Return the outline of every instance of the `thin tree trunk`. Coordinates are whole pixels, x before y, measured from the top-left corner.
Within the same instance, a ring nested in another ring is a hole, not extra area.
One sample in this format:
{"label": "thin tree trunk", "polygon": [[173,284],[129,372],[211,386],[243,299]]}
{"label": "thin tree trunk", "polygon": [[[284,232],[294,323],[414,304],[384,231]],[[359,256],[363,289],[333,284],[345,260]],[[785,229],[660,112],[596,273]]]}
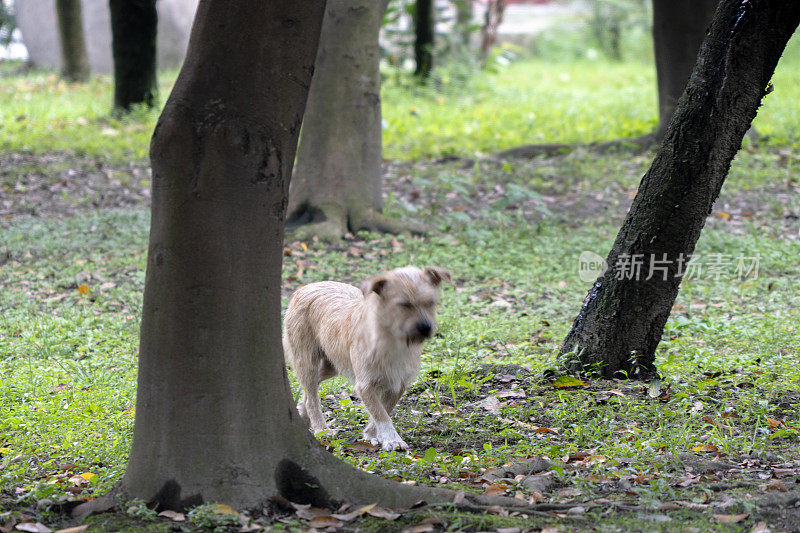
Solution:
{"label": "thin tree trunk", "polygon": [[606,262],[609,268],[593,285],[561,349],[567,365],[574,370],[599,373],[607,377],[622,374],[631,377],[646,377],[655,371],[655,351],[678,291],[682,277],[706,219],[720,191],[730,165],[757,111],[779,58],[800,20],[800,2],[722,0],[700,53],[700,57],[653,164],[645,176]]}
{"label": "thin tree trunk", "polygon": [[81,82],[88,80],[90,72],[83,30],[81,0],[56,0],[56,8],[63,65],[63,75],[67,80]]}
{"label": "thin tree trunk", "polygon": [[473,9],[472,0],[454,0],[456,11],[456,30],[458,33],[464,46],[470,46],[473,20]]}
{"label": "thin tree trunk", "polygon": [[415,75],[421,79],[427,79],[432,71],[434,62],[435,30],[435,11],[434,0],[416,0],[415,5],[414,17],[415,39],[414,47],[416,67],[415,71]]}
{"label": "thin tree trunk", "polygon": [[679,100],[696,65],[700,48],[720,0],[653,0],[653,34],[658,91],[659,121],[656,133],[657,140],[663,139]]}
{"label": "thin tree trunk", "polygon": [[156,503],[158,508],[180,509],[206,502],[224,502],[237,508],[255,508],[277,494],[295,502],[324,505],[343,500],[407,506],[422,497],[440,499],[433,491],[404,486],[357,471],[326,452],[303,425],[294,406],[281,349],[280,299],[283,225],[290,176],[325,7],[325,1],[200,0],[185,63],[154,132],[151,149],[153,175],[152,218],[142,318],[134,441],[122,486],[123,494]]}
{"label": "thin tree trunk", "polygon": [[316,236],[325,240],[339,240],[347,231],[369,230],[399,232],[403,229],[399,222],[381,216],[382,200],[382,138],[378,34],[388,0],[329,0],[318,51],[290,194],[287,225],[293,232],[293,238],[304,239]]}
{"label": "thin tree trunk", "polygon": [[504,13],[506,6],[506,0],[488,0],[481,35],[481,55],[485,62],[488,57],[489,53],[496,43],[498,34],[499,28],[503,20]]}
{"label": "thin tree trunk", "polygon": [[114,79],[115,83],[114,108],[128,112],[133,104],[143,104],[151,108],[155,103],[157,88],[156,51],[157,23],[158,19],[155,0],[109,0],[112,32],[112,48],[114,63]]}

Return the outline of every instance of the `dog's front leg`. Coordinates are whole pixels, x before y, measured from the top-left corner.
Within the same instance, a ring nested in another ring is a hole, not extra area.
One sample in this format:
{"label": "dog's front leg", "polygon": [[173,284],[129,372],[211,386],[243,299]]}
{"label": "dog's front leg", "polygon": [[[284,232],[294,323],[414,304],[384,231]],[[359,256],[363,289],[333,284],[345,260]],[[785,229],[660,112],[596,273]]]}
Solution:
{"label": "dog's front leg", "polygon": [[381,393],[377,387],[373,384],[360,384],[356,383],[356,390],[370,415],[370,420],[364,432],[364,436],[374,445],[380,444],[384,450],[408,449],[408,445],[399,435],[393,425],[384,404]]}

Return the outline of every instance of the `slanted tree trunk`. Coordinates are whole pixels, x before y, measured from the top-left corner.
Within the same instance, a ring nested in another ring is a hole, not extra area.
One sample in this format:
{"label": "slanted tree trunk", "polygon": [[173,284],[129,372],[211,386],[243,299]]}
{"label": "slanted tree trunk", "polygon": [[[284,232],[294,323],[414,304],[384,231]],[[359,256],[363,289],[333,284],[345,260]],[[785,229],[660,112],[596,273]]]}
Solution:
{"label": "slanted tree trunk", "polygon": [[153,178],[152,218],[142,319],[137,398],[133,445],[122,485],[123,494],[156,503],[159,508],[182,509],[205,502],[223,502],[238,508],[255,508],[277,494],[293,501],[323,505],[342,500],[407,505],[422,497],[442,499],[431,490],[407,487],[357,471],[326,452],[302,423],[292,401],[281,348],[280,300],[283,223],[291,170],[325,7],[325,1],[201,0],[198,9],[185,62],[155,130],[151,147]]}
{"label": "slanted tree trunk", "polygon": [[151,107],[155,104],[157,89],[156,52],[157,25],[158,19],[155,0],[109,0],[112,34],[112,48],[114,64],[114,109],[128,112],[133,104],[141,104]]}
{"label": "slanted tree trunk", "polygon": [[681,277],[729,169],[730,164],[755,116],[779,58],[800,20],[800,2],[723,0],[717,9],[708,37],[703,44],[698,62],[652,166],[643,178],[636,196],[606,262],[609,268],[593,285],[560,351],[568,366],[574,370],[593,372],[609,377],[625,373],[629,376],[646,377],[654,372],[655,351],[678,291]]}
{"label": "slanted tree trunk", "polygon": [[382,138],[378,33],[388,0],[329,0],[322,32],[298,153],[297,164],[292,181],[287,224],[293,232],[293,238],[303,239],[315,236],[327,240],[339,240],[347,231],[369,230],[399,232],[404,228],[399,223],[380,215],[382,204]]}
{"label": "slanted tree trunk", "polygon": [[434,62],[435,30],[435,9],[434,0],[416,0],[413,19],[414,23],[415,35],[414,49],[416,66],[414,75],[422,80],[427,79],[432,71]]}
{"label": "slanted tree trunk", "polygon": [[712,19],[719,0],[653,0],[653,34],[658,91],[659,121],[656,132],[657,141],[664,137],[678,102],[697,63],[698,53]]}
{"label": "slanted tree trunk", "polygon": [[56,0],[56,9],[63,64],[62,75],[69,81],[82,82],[88,80],[90,72],[83,30],[81,0]]}

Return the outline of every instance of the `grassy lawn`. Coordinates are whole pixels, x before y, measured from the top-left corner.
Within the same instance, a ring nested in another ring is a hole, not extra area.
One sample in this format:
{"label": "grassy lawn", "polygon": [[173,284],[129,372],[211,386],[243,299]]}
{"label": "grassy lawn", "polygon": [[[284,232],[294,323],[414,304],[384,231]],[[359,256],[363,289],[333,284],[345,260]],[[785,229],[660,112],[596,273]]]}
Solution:
{"label": "grassy lawn", "polygon": [[[569,155],[514,163],[438,163],[433,159],[447,154],[470,157],[528,142],[584,142],[647,133],[655,124],[654,76],[650,65],[603,62],[559,63],[529,60],[440,89],[410,88],[391,77],[384,88],[387,211],[396,216],[423,220],[436,230],[424,237],[360,234],[332,249],[311,241],[286,243],[284,296],[303,283],[325,279],[356,281],[406,263],[450,267],[455,285],[444,290],[439,333],[426,347],[420,381],[403,399],[394,420],[412,450],[384,453],[358,441],[367,415],[344,381],[326,382],[323,404],[337,434],[319,436],[335,454],[354,465],[407,483],[436,484],[468,492],[501,494],[539,505],[541,510],[477,514],[446,507],[409,510],[393,523],[367,517],[346,526],[378,531],[398,530],[424,520],[435,529],[493,530],[499,528],[617,531],[748,531],[762,520],[777,530],[796,528],[800,456],[800,347],[799,314],[800,199],[796,175],[800,159],[799,51],[794,43],[755,125],[766,138],[741,152],[697,248],[705,271],[684,283],[658,352],[659,383],[566,380],[556,372],[555,354],[589,286],[578,277],[578,257],[583,250],[605,255],[652,154],[594,154],[580,149]],[[23,513],[54,528],[66,519],[44,504],[100,494],[114,486],[123,473],[132,434],[139,326],[148,226],[146,149],[157,112],[141,112],[122,121],[109,117],[110,80],[101,77],[84,86],[71,86],[46,73],[6,76],[0,86],[0,390],[0,514],[0,524]],[[133,501],[116,514],[91,517],[92,530],[164,531],[170,525]],[[758,273],[737,280],[734,265],[739,258],[758,258]],[[288,512],[270,525],[278,529],[302,528],[307,522]],[[546,457],[547,466],[535,476],[519,473],[536,457]],[[193,523],[211,527],[215,513],[200,510]],[[161,78],[165,95],[175,73]],[[721,257],[732,264],[714,273]]]}

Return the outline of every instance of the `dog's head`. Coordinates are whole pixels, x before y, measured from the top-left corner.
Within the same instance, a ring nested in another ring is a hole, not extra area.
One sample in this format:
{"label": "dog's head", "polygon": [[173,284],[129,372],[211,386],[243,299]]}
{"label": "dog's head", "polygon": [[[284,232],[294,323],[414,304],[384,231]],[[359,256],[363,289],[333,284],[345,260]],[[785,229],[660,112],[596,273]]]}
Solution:
{"label": "dog's head", "polygon": [[404,340],[409,344],[422,342],[433,335],[436,329],[436,320],[435,313],[439,303],[440,284],[444,281],[451,282],[451,275],[446,269],[435,267],[418,268],[409,266],[370,278],[362,284],[362,290],[368,299],[373,294],[377,295],[378,314],[377,319],[383,328],[393,332],[394,336]]}

